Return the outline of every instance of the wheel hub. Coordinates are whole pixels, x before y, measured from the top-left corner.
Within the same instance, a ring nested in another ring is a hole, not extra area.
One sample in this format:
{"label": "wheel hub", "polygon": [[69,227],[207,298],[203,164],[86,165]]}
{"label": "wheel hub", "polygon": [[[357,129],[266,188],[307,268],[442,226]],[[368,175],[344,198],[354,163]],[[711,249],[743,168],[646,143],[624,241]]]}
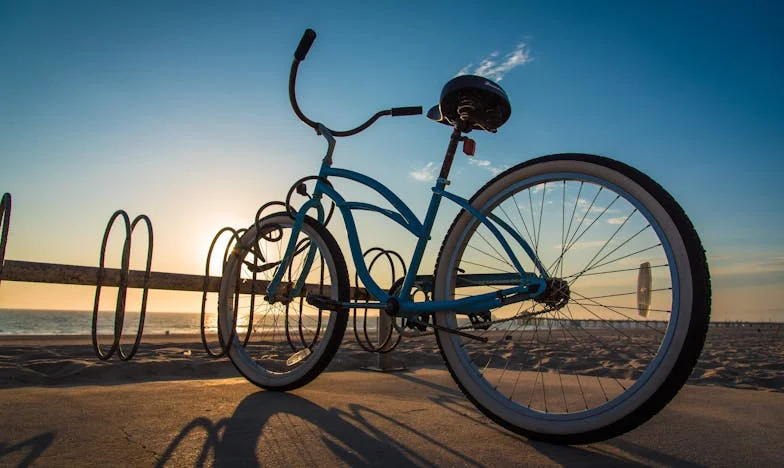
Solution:
{"label": "wheel hub", "polygon": [[553,310],[558,310],[569,304],[570,294],[569,284],[564,280],[560,278],[551,278],[546,280],[546,288],[544,292],[535,298],[535,301],[544,304],[549,308]]}

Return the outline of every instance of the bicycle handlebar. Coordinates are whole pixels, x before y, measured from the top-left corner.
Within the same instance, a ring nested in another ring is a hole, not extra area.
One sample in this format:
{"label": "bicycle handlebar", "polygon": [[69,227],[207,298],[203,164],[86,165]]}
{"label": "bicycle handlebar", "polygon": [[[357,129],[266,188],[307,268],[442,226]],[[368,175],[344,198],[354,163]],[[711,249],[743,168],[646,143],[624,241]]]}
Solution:
{"label": "bicycle handlebar", "polygon": [[[289,96],[292,107],[296,115],[306,124],[318,132],[318,123],[313,121],[306,117],[299,107],[296,98],[295,87],[297,74],[299,63],[305,59],[316,37],[316,32],[308,28],[305,31],[294,54],[294,59],[291,66],[289,82]],[[419,115],[423,113],[422,106],[411,106],[409,107],[400,107],[379,111],[364,123],[353,129],[345,131],[335,131],[330,129],[325,126],[333,136],[338,137],[350,136],[358,133],[366,129],[382,116],[402,116]]]}
{"label": "bicycle handlebar", "polygon": [[421,115],[423,112],[422,106],[413,106],[409,107],[402,107],[394,108],[390,109],[391,116],[404,116],[417,115]]}
{"label": "bicycle handlebar", "polygon": [[316,38],[316,34],[314,30],[308,28],[306,29],[294,54],[295,59],[300,61],[304,61],[306,56],[308,52]]}

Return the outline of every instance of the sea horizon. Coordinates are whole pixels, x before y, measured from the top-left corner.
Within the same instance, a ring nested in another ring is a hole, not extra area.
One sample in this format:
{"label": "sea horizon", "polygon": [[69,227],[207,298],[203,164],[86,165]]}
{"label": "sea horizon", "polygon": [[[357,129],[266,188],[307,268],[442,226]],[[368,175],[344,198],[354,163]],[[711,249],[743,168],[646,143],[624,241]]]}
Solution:
{"label": "sea horizon", "polygon": [[[61,309],[34,309],[2,308],[0,312],[0,336],[45,335],[88,335],[92,333],[92,310]],[[200,333],[200,312],[170,312],[148,311],[145,315],[143,334],[189,334]],[[113,333],[114,319],[114,311],[99,311],[98,322],[98,333],[109,334]],[[123,335],[136,332],[140,313],[136,311],[126,311],[123,331]],[[205,317],[207,325],[205,332],[215,332],[216,328],[210,325],[215,323],[217,312],[207,312]]]}
{"label": "sea horizon", "polygon": [[[34,309],[0,308],[0,336],[49,335],[90,335],[92,331],[92,310],[63,309]],[[185,311],[148,311],[145,315],[143,334],[159,335],[172,334],[201,334],[201,313]],[[112,334],[114,330],[114,311],[99,311],[98,324],[98,334]],[[734,320],[730,321],[711,321],[711,326],[745,326],[753,324],[763,324],[780,325],[784,322],[769,320],[761,321]],[[137,333],[139,311],[125,311],[123,335]],[[217,333],[216,321],[218,312],[205,312],[205,333],[212,334]],[[628,322],[627,326],[648,326],[657,322],[644,320],[618,322]],[[589,327],[603,326],[597,320],[581,319],[582,326]],[[376,317],[368,317],[367,330],[376,330]],[[357,314],[357,326],[362,329],[362,313]],[[353,327],[353,316],[349,315],[349,328]],[[238,329],[248,324],[239,319]]]}

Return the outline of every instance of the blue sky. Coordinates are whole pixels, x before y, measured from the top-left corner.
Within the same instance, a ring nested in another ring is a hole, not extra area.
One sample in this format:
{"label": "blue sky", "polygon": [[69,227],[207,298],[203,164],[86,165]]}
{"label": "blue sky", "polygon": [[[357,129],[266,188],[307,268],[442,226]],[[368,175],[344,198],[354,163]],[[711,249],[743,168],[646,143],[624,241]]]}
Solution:
{"label": "blue sky", "polygon": [[[784,218],[781,214],[784,132],[784,8],[777,2],[566,2],[294,2],[0,2],[0,191],[13,194],[14,207],[7,259],[95,265],[105,223],[116,208],[151,216],[156,234],[154,270],[201,274],[209,241],[222,225],[246,226],[259,204],[282,198],[292,182],[317,170],[324,144],[296,119],[288,104],[287,81],[292,52],[306,26],[320,34],[301,70],[298,90],[301,106],[310,117],[339,129],[355,126],[381,107],[436,104],[443,83],[468,66],[472,72],[486,59],[499,63],[516,50],[525,50],[528,60],[505,72],[500,83],[511,98],[513,116],[497,135],[476,134],[478,165],[460,157],[453,173],[453,191],[468,197],[499,169],[544,154],[569,151],[595,153],[617,158],[648,173],[679,200],[697,227],[708,252],[717,306],[713,316],[721,319],[748,318],[784,320]],[[418,117],[383,120],[362,135],[338,143],[336,165],[365,172],[391,187],[422,216],[429,186],[411,175],[440,163],[449,130]],[[64,289],[2,283],[0,307],[81,307]],[[397,231],[368,223],[371,241],[396,243]],[[160,298],[158,310],[177,307],[176,300]],[[447,209],[441,218],[447,226],[452,215]]]}

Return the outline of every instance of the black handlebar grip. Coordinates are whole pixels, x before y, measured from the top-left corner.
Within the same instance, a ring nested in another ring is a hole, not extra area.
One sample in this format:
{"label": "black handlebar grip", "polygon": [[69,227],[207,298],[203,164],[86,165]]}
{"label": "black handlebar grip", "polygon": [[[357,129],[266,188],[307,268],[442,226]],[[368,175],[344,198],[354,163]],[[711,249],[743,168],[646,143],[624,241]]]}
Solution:
{"label": "black handlebar grip", "polygon": [[420,106],[412,106],[410,107],[400,107],[391,109],[391,116],[402,116],[419,115],[423,113],[423,108]]}
{"label": "black handlebar grip", "polygon": [[297,60],[302,61],[304,60],[316,37],[316,32],[308,27],[304,33],[294,54],[294,56]]}

